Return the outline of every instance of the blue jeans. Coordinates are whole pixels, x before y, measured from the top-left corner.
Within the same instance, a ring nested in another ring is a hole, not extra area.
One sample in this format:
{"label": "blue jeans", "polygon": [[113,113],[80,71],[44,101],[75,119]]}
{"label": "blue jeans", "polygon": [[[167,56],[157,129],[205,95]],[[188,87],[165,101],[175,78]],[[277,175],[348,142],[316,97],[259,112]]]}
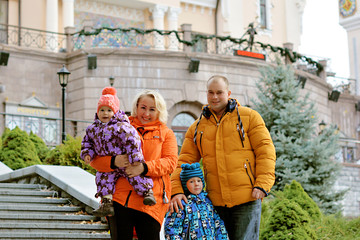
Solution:
{"label": "blue jeans", "polygon": [[261,199],[254,201],[235,206],[231,208],[215,206],[215,208],[219,215],[224,221],[230,240],[259,240],[259,234],[261,215]]}

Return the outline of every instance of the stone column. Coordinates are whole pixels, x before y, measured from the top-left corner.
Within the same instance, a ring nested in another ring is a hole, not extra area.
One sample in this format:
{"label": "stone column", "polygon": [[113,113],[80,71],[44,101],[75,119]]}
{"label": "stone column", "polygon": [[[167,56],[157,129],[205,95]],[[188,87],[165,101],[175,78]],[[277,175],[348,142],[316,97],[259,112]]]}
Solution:
{"label": "stone column", "polygon": [[[153,28],[159,30],[164,30],[164,15],[166,11],[168,8],[167,6],[159,5],[155,5],[155,6],[150,8],[149,10],[152,14],[153,20]],[[155,44],[155,49],[158,50],[164,50],[164,37],[158,33],[155,33],[155,37],[154,40]]]}
{"label": "stone column", "polygon": [[67,26],[69,27],[65,27],[66,41],[66,48],[67,52],[72,52],[74,49],[73,35],[75,32],[75,27],[73,27]]}
{"label": "stone column", "polygon": [[[83,24],[83,28],[85,32],[91,32],[93,25],[93,24],[92,20],[88,19],[90,20],[84,20]],[[90,34],[89,36],[85,36],[85,47],[86,49],[90,49],[92,45],[92,37]]]}
{"label": "stone column", "polygon": [[62,12],[63,18],[63,26],[64,28],[69,27],[74,27],[74,0],[62,0],[63,6]]}
{"label": "stone column", "polygon": [[326,81],[327,75],[326,71],[327,65],[327,60],[319,60],[321,61],[317,61],[323,66],[323,70],[319,72],[319,77]]}
{"label": "stone column", "polygon": [[[58,33],[58,0],[46,0],[46,31]],[[46,46],[47,50],[53,51],[57,51],[58,49],[58,42],[57,35],[51,33],[47,33],[46,38]]]}
{"label": "stone column", "polygon": [[[181,28],[184,33],[183,36],[183,40],[186,41],[191,42],[192,40],[191,34],[192,30],[192,25],[190,24],[183,24],[182,23]],[[191,52],[192,46],[184,44],[184,52]]]}
{"label": "stone column", "polygon": [[[177,31],[178,25],[178,16],[180,12],[181,14],[181,8],[170,7],[168,10],[167,15],[168,24],[169,28],[168,30],[172,31],[173,30]],[[179,42],[174,32],[169,35],[169,46],[168,50],[173,51],[178,51],[179,49]]]}
{"label": "stone column", "polygon": [[[290,54],[292,54],[293,48],[293,43],[285,43],[284,42],[283,47],[288,49],[290,52]],[[285,58],[285,64],[292,64],[292,63],[289,57],[287,55]]]}

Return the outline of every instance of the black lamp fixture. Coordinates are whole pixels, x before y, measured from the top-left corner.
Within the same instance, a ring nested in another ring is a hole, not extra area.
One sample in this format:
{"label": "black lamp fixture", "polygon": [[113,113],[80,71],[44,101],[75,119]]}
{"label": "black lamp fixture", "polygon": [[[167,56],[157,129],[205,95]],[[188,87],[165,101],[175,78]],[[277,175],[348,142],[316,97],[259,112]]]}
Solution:
{"label": "black lamp fixture", "polygon": [[109,81],[111,88],[114,84],[115,78],[112,76],[109,77]]}
{"label": "black lamp fixture", "polygon": [[59,79],[59,83],[62,88],[62,142],[63,144],[66,139],[65,122],[66,121],[65,114],[65,90],[68,83],[68,80],[70,73],[66,68],[64,64],[63,67],[57,72]]}
{"label": "black lamp fixture", "polygon": [[88,68],[89,70],[96,69],[97,67],[97,56],[92,54],[89,54],[87,57],[88,64]]}
{"label": "black lamp fixture", "polygon": [[304,89],[306,81],[307,81],[307,78],[303,76],[298,75],[300,76],[298,76],[298,81],[297,86],[299,86],[300,85],[302,89]]}
{"label": "black lamp fixture", "polygon": [[332,92],[330,93],[328,93],[328,99],[331,101],[337,102],[341,93],[340,91],[336,90],[332,90]]}
{"label": "black lamp fixture", "polygon": [[197,73],[199,69],[200,60],[195,58],[191,58],[190,60],[188,69],[190,73]]}
{"label": "black lamp fixture", "polygon": [[355,107],[356,111],[360,111],[360,102],[359,100],[356,104],[355,102]]}
{"label": "black lamp fixture", "polygon": [[1,51],[0,54],[0,67],[1,65],[3,66],[7,66],[9,57],[10,54],[7,52]]}
{"label": "black lamp fixture", "polygon": [[323,119],[319,124],[319,128],[321,132],[322,131],[325,129],[326,125],[326,124]]}

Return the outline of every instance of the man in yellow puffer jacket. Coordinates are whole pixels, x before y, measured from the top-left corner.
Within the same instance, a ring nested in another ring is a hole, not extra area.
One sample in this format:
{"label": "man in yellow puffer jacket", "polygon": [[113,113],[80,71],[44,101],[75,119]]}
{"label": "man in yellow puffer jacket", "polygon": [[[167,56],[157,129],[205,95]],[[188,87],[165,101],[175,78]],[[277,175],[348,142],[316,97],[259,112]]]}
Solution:
{"label": "man in yellow puffer jacket", "polygon": [[181,184],[180,178],[181,164],[199,162],[202,158],[207,191],[209,196],[220,216],[224,221],[231,240],[245,239],[250,240],[259,238],[259,232],[261,213],[261,199],[268,195],[275,180],[275,164],[276,158],[275,149],[270,135],[260,114],[249,108],[240,106],[236,99],[230,98],[229,84],[227,78],[220,76],[212,76],[207,83],[207,95],[208,105],[204,106],[200,117],[188,128],[179,158],[177,168],[171,177],[172,189],[172,197],[169,210],[177,212],[179,208],[184,209],[180,200],[186,201]]}

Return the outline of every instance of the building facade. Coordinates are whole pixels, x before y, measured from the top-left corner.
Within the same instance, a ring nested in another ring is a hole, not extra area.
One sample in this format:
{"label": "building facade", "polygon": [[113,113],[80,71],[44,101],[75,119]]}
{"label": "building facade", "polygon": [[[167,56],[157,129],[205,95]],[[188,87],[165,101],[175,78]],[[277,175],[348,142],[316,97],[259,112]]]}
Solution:
{"label": "building facade", "polygon": [[[214,74],[226,75],[229,79],[233,97],[237,98],[244,105],[251,105],[251,99],[256,97],[256,82],[260,78],[259,67],[272,64],[276,57],[294,66],[296,74],[306,79],[302,94],[310,93],[310,99],[315,102],[318,112],[318,119],[338,126],[342,136],[342,151],[338,159],[352,169],[358,166],[355,162],[359,159],[358,138],[359,113],[355,107],[360,98],[355,92],[355,86],[350,85],[336,92],[326,81],[326,62],[317,58],[324,68],[319,74],[314,74],[314,65],[303,59],[291,60],[279,50],[297,51],[300,44],[302,14],[305,4],[305,0],[258,0],[254,1],[236,0],[145,0],[141,1],[111,0],[34,0],[30,1],[12,0],[0,0],[0,93],[1,133],[4,128],[17,126],[42,136],[49,146],[61,143],[61,124],[62,94],[57,73],[63,65],[71,72],[64,101],[66,108],[66,132],[75,136],[82,135],[86,126],[93,120],[98,99],[102,89],[110,84],[109,79],[114,77],[114,86],[117,90],[121,109],[130,113],[133,97],[144,88],[156,89],[164,96],[169,112],[168,126],[174,130],[180,146],[187,127],[199,116],[202,105],[206,103],[206,80]],[[357,199],[350,211],[344,210],[346,215],[360,215],[360,195],[355,195]],[[265,56],[265,60],[235,55],[238,49]],[[339,97],[336,101],[329,96],[333,93]],[[253,44],[249,44],[251,36],[255,38]],[[339,188],[345,187],[340,183]]]}

